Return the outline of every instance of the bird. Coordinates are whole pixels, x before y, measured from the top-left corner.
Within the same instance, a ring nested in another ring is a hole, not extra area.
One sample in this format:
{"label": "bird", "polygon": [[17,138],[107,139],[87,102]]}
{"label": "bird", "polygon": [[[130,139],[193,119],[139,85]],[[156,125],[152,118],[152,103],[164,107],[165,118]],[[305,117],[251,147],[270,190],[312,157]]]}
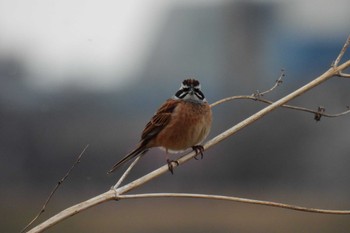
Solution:
{"label": "bird", "polygon": [[203,159],[203,146],[199,144],[207,137],[210,131],[212,120],[212,111],[201,89],[200,81],[193,79],[185,79],[181,84],[180,89],[176,92],[174,96],[166,100],[159,108],[145,127],[141,135],[141,138],[135,149],[126,155],[111,168],[107,173],[108,174],[113,172],[122,165],[128,162],[137,156],[145,154],[150,148],[159,147],[165,150],[166,154],[169,171],[173,174],[173,163],[179,165],[178,161],[169,160],[168,153],[175,153],[182,152],[191,147],[196,153],[196,160],[199,153]]}

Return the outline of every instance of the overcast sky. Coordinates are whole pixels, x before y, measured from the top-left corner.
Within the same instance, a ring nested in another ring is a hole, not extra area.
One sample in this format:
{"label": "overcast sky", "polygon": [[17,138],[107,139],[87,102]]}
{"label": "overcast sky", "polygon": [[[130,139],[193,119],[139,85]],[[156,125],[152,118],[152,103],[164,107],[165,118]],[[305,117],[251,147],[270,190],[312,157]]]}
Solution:
{"label": "overcast sky", "polygon": [[[49,78],[35,80],[41,85],[58,85],[73,77],[69,74],[83,70],[82,74],[90,74],[92,80],[89,80],[89,75],[84,76],[84,82],[96,85],[93,79],[102,69],[104,73],[100,78],[98,85],[107,86],[118,83],[137,76],[142,69],[149,50],[157,31],[164,21],[165,17],[174,4],[191,5],[215,4],[228,1],[212,1],[198,0],[186,1],[138,0],[120,0],[116,1],[100,0],[1,0],[0,5],[0,53],[4,54],[15,51],[32,61],[31,67],[33,71],[41,76],[47,72],[54,75]],[[326,1],[291,1],[280,10],[281,17],[292,27],[307,31],[311,27],[320,34],[332,36],[332,33],[347,24],[349,27],[349,4],[348,0]],[[279,3],[284,1],[271,1]]]}

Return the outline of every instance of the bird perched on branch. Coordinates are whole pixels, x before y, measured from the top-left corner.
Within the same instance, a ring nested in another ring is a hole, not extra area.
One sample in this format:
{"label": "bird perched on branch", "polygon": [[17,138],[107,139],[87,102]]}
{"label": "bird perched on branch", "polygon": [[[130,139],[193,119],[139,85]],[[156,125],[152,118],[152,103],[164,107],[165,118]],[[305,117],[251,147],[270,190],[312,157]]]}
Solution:
{"label": "bird perched on branch", "polygon": [[180,88],[173,97],[165,101],[147,124],[142,133],[140,141],[136,148],[114,165],[108,173],[110,173],[114,171],[123,164],[128,162],[137,156],[146,153],[150,148],[157,147],[162,147],[166,152],[168,166],[171,173],[173,173],[173,162],[178,165],[178,161],[170,160],[168,156],[168,152],[173,153],[180,152],[190,148],[194,150],[203,157],[203,146],[199,144],[206,138],[209,133],[211,127],[212,115],[211,109],[204,96],[199,81],[192,79],[185,79],[182,83]]}

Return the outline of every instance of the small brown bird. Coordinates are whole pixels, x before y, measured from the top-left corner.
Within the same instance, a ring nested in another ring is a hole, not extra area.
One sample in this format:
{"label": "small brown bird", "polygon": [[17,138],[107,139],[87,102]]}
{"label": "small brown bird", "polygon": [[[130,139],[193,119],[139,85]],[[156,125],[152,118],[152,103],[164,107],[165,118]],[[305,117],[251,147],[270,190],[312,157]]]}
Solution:
{"label": "small brown bird", "polygon": [[173,162],[178,164],[178,161],[169,160],[168,156],[168,152],[181,152],[191,147],[194,150],[203,157],[203,146],[199,145],[208,135],[211,127],[212,115],[211,109],[202,93],[199,81],[192,79],[185,79],[180,88],[173,97],[167,100],[158,110],[147,124],[142,133],[141,139],[137,147],[118,162],[116,163],[108,173],[115,171],[121,165],[128,162],[138,155],[146,153],[150,148],[157,147],[161,147],[165,149],[167,156],[167,161],[170,173],[173,173]]}

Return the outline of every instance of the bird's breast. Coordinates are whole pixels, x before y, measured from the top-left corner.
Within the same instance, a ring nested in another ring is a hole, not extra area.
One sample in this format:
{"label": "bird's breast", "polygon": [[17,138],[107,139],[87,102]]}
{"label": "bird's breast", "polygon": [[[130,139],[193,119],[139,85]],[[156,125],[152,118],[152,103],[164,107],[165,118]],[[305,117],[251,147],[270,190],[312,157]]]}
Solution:
{"label": "bird's breast", "polygon": [[171,116],[169,123],[159,133],[156,137],[154,146],[158,146],[163,147],[167,150],[172,151],[182,151],[188,148],[199,144],[206,138],[209,133],[211,125],[212,117],[210,106],[206,103],[200,103],[185,101],[181,101],[178,105],[174,110]]}

